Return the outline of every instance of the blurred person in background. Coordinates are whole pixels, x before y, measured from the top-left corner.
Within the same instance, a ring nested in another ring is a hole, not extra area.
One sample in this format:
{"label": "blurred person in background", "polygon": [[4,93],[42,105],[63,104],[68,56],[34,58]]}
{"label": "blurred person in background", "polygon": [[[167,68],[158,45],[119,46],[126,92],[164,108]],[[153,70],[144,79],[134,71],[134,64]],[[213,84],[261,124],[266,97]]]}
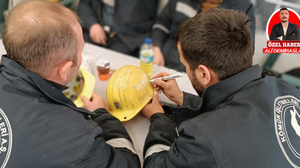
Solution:
{"label": "blurred person in background", "polygon": [[130,55],[138,57],[139,55],[139,50],[144,41],[144,39],[150,35],[151,29],[156,17],[158,2],[158,0],[80,0],[78,8],[78,14],[82,22],[83,32],[85,41],[91,43],[103,46],[116,51]]}
{"label": "blurred person in background", "polygon": [[253,5],[251,0],[169,0],[166,6],[165,6],[160,14],[158,14],[156,21],[152,28],[152,34],[154,49],[154,63],[162,66],[165,65],[165,66],[179,71],[183,71],[185,70],[184,66],[180,63],[178,51],[174,42],[176,32],[179,26],[187,19],[192,17],[198,13],[205,11],[209,9],[218,7],[219,8],[232,9],[244,12],[249,16],[251,24],[252,38],[254,47],[255,31],[255,18]]}

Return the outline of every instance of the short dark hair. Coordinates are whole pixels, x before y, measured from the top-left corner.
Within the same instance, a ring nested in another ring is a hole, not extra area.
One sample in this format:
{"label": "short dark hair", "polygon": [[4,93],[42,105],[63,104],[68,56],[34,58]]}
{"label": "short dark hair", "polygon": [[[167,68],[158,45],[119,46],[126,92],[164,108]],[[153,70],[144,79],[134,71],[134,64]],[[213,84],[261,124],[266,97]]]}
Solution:
{"label": "short dark hair", "polygon": [[290,11],[286,8],[285,7],[281,8],[279,12],[282,12],[280,11],[285,10]]}
{"label": "short dark hair", "polygon": [[192,70],[196,69],[201,64],[206,66],[215,72],[221,80],[225,79],[242,71],[252,66],[253,49],[249,19],[246,14],[232,10],[215,8],[204,12],[202,12],[184,22],[177,31],[176,38],[176,44],[180,43],[184,59],[186,60]]}

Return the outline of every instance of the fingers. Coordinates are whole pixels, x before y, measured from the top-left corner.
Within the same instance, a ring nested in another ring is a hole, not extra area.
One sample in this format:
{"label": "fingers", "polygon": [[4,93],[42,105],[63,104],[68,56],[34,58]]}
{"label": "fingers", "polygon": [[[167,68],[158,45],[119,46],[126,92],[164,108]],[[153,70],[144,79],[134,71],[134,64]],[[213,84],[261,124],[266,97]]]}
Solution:
{"label": "fingers", "polygon": [[102,44],[106,41],[103,41],[103,40],[99,34],[94,34],[90,36],[93,42],[97,44]]}
{"label": "fingers", "polygon": [[160,63],[160,66],[164,66],[165,62],[163,58]]}
{"label": "fingers", "polygon": [[87,97],[83,96],[81,96],[81,99],[84,104],[88,104],[89,103],[89,99]]}
{"label": "fingers", "polygon": [[88,97],[82,96],[81,95],[81,99],[83,103],[85,108],[91,111],[93,111],[99,108],[107,108],[107,104],[106,103],[102,97],[94,93],[93,93],[90,99],[86,98]]}
{"label": "fingers", "polygon": [[164,111],[162,107],[160,102],[159,101],[159,97],[157,91],[155,91],[152,99],[152,102],[147,104],[141,111],[147,118],[150,118],[153,114],[158,113],[164,113]]}
{"label": "fingers", "polygon": [[157,90],[163,90],[168,87],[168,85],[167,81],[162,81],[164,80],[157,79],[156,81],[155,79],[153,83],[155,84],[154,88],[156,85],[156,88],[160,88]]}
{"label": "fingers", "polygon": [[100,43],[104,45],[106,45],[107,37],[106,39],[106,35],[103,31],[100,36]]}
{"label": "fingers", "polygon": [[158,60],[155,62],[154,63],[160,66],[164,66],[164,61],[165,60],[162,59]]}
{"label": "fingers", "polygon": [[99,32],[99,34],[95,34],[93,37],[93,41],[96,43],[106,45],[106,35],[104,34],[101,33],[103,32]]}
{"label": "fingers", "polygon": [[160,93],[162,93],[163,88],[162,88],[158,86],[155,87],[157,92]]}
{"label": "fingers", "polygon": [[98,95],[94,93],[93,92],[90,100],[92,101],[99,100],[101,100],[103,98]]}
{"label": "fingers", "polygon": [[100,39],[96,36],[92,34],[90,34],[90,36],[91,40],[95,43],[100,44]]}
{"label": "fingers", "polygon": [[159,102],[159,98],[158,93],[159,92],[155,91],[152,99],[152,104],[160,103]]}
{"label": "fingers", "polygon": [[154,59],[153,63],[159,65],[160,66],[164,66],[164,60],[163,55],[159,54],[154,54]]}
{"label": "fingers", "polygon": [[98,44],[101,44],[106,45],[107,38],[104,30],[103,29],[100,24],[95,24],[91,26],[90,29],[90,37],[92,40],[94,42]]}
{"label": "fingers", "polygon": [[155,78],[171,75],[170,74],[165,72],[161,72],[152,77]]}
{"label": "fingers", "polygon": [[[171,80],[165,81],[160,79],[156,79],[155,81],[154,79],[153,85],[160,94],[163,91],[166,95],[165,90],[167,93],[168,94],[173,94],[171,93],[172,87],[172,86],[176,86],[177,85],[175,80]],[[170,75],[170,74],[163,72],[161,72],[159,73],[152,78],[157,78]]]}
{"label": "fingers", "polygon": [[107,105],[104,99],[99,95],[95,93],[93,93],[91,99],[91,101],[99,107],[103,108],[107,108]]}

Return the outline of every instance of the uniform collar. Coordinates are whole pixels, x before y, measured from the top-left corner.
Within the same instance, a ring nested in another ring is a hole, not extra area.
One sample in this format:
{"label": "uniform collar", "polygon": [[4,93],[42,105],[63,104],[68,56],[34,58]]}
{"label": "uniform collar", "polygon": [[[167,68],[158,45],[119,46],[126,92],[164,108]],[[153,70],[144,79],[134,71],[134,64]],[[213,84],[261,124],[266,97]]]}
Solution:
{"label": "uniform collar", "polygon": [[92,114],[92,113],[85,109],[81,108],[77,108],[74,103],[63,94],[61,89],[63,89],[61,85],[59,87],[56,83],[48,81],[42,78],[38,75],[32,72],[21,67],[19,64],[3,55],[2,60],[0,64],[0,72],[4,70],[3,75],[15,85],[20,88],[28,89],[33,92],[40,94],[42,93],[44,94],[40,96],[46,96],[56,102],[67,106],[77,111],[80,111],[84,113]]}
{"label": "uniform collar", "polygon": [[204,92],[202,96],[202,102],[201,111],[204,112],[214,110],[218,105],[222,103],[229,97],[237,92],[250,82],[257,79],[261,78],[262,69],[257,65],[255,65],[233,76],[219,82],[207,88]]}
{"label": "uniform collar", "polygon": [[67,89],[68,89],[68,87],[64,85],[59,84],[55,82],[47,80],[49,83],[50,83],[55,87],[62,91],[63,91]]}

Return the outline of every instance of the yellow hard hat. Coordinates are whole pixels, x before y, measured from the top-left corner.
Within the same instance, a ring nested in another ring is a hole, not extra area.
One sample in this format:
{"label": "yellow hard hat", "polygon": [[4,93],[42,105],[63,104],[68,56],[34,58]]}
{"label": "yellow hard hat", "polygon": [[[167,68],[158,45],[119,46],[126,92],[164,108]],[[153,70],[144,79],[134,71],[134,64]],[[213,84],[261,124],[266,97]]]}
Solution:
{"label": "yellow hard hat", "polygon": [[84,105],[81,99],[81,96],[84,96],[88,98],[89,100],[91,97],[94,89],[95,83],[95,79],[93,75],[85,69],[82,67],[81,66],[78,72],[78,73],[74,79],[68,84],[67,85],[69,88],[63,91],[66,97],[70,98],[74,103],[77,107],[84,107]]}
{"label": "yellow hard hat", "polygon": [[152,98],[154,92],[154,88],[150,82],[149,83],[150,78],[141,68],[136,66],[130,65],[126,65],[115,72],[111,77],[108,83],[107,88],[107,96],[108,104],[110,108],[110,113],[121,121],[127,121],[133,118]]}

